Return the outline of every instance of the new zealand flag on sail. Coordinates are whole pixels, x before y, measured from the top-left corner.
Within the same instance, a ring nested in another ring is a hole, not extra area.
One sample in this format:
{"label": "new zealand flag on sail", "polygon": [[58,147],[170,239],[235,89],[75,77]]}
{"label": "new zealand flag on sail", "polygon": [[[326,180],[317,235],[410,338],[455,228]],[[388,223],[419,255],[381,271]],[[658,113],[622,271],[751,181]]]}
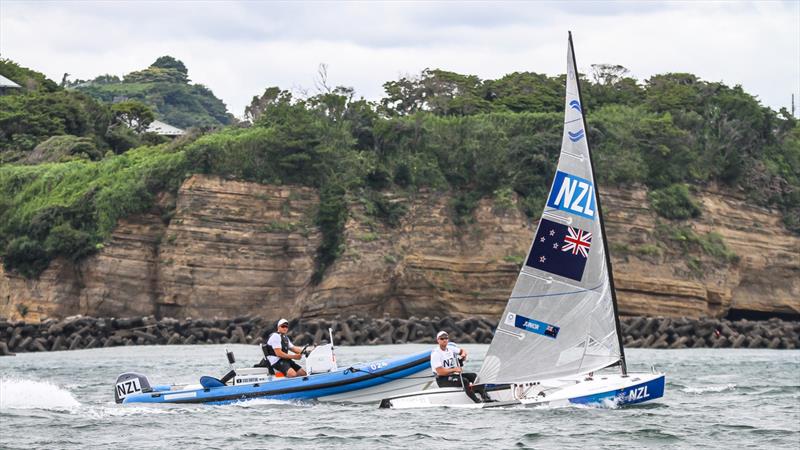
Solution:
{"label": "new zealand flag on sail", "polygon": [[591,245],[592,234],[581,229],[550,221],[542,218],[526,264],[528,266],[577,281],[581,281]]}

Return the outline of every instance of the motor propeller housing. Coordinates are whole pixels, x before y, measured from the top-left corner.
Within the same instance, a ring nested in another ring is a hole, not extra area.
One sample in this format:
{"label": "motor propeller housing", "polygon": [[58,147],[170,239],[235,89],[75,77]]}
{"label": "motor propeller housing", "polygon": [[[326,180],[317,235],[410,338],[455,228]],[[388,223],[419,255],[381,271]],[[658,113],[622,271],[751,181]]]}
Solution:
{"label": "motor propeller housing", "polygon": [[152,391],[149,381],[145,375],[137,373],[130,372],[119,375],[116,381],[114,394],[116,403],[122,403],[123,401],[128,395]]}

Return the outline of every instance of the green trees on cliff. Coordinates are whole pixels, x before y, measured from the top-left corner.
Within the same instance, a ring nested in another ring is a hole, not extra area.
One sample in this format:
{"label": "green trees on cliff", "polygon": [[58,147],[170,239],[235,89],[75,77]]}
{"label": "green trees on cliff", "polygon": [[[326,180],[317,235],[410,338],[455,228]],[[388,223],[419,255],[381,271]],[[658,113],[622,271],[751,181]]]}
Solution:
{"label": "green trees on cliff", "polygon": [[0,97],[0,164],[25,158],[37,145],[53,136],[68,135],[90,138],[96,145],[106,145],[102,139],[110,120],[107,108],[85,95],[64,90],[38,72],[22,67],[10,60],[0,60],[0,74],[16,80],[23,88],[10,90]]}
{"label": "green trees on cliff", "polygon": [[107,238],[119,218],[154,207],[153,198],[162,190],[175,189],[185,173],[183,152],[167,153],[163,147],[145,147],[126,153],[129,149],[159,139],[141,132],[153,118],[153,112],[141,102],[129,101],[111,105],[100,102],[83,93],[63,88],[36,72],[8,60],[0,60],[0,74],[16,80],[23,88],[0,95],[0,255],[6,270],[15,270],[27,277],[36,277],[58,256],[75,261],[92,252]]}
{"label": "green trees on cliff", "polygon": [[11,90],[0,96],[0,164],[12,162],[33,163],[61,161],[79,158],[98,159],[107,152],[120,153],[149,142],[158,142],[160,138],[143,132],[154,117],[149,107],[135,100],[123,101],[113,105],[103,103],[83,93],[61,87],[46,78],[41,74],[22,67],[9,60],[0,60],[0,74],[20,80],[23,89]]}
{"label": "green trees on cliff", "polygon": [[[341,88],[306,99],[295,100],[289,92],[270,87],[247,108],[254,126],[203,137],[186,148],[190,164],[204,171],[268,183],[298,183],[373,199],[369,191],[385,189],[412,189],[423,187],[454,190],[453,212],[456,223],[465,222],[480,198],[509,189],[521,195],[523,208],[531,217],[540,214],[557,160],[562,130],[563,77],[515,73],[498,80],[485,81],[448,72],[425,70],[418,79],[403,79],[385,84],[387,95],[378,105],[354,99],[351,91]],[[702,214],[687,185],[711,182],[743,189],[758,203],[783,208],[788,227],[799,230],[797,122],[785,112],[774,113],[740,88],[704,82],[688,74],[670,74],[654,77],[641,86],[616,67],[602,67],[594,82],[586,80],[587,104],[595,98],[599,107],[590,111],[588,119],[600,180],[614,184],[640,184],[652,189],[651,206],[666,219],[681,220]],[[320,220],[319,225],[336,223],[341,212],[331,206],[346,204],[326,196],[323,209],[333,220]],[[321,250],[322,260],[338,253],[333,235]],[[322,228],[324,233],[337,233],[337,227]],[[773,184],[757,182],[770,179]]]}
{"label": "green trees on cliff", "polygon": [[69,83],[73,88],[99,100],[110,103],[125,100],[137,100],[148,106],[154,111],[156,118],[180,128],[199,127],[218,127],[233,123],[233,116],[228,112],[224,103],[214,95],[212,91],[202,85],[190,83],[187,69],[183,62],[170,56],[162,56],[147,68],[129,73],[120,80],[116,77],[104,75],[89,81],[79,80]]}
{"label": "green trees on cliff", "polygon": [[[154,201],[159,190],[173,190],[190,173],[207,173],[264,183],[305,185],[320,189],[321,202],[316,221],[324,236],[317,260],[317,280],[340,253],[348,202],[358,197],[373,215],[395,225],[404,208],[385,201],[379,192],[387,189],[411,192],[419,188],[453,191],[453,216],[456,223],[466,223],[481,196],[509,198],[515,191],[529,216],[539,215],[557,163],[563,127],[563,78],[533,73],[513,73],[494,81],[440,70],[425,70],[418,76],[385,83],[386,97],[375,103],[355,98],[352,89],[337,87],[305,99],[273,86],[255,97],[245,112],[249,122],[202,134],[193,134],[173,143],[141,147],[118,155],[101,151],[106,148],[125,148],[125,135],[115,137],[107,132],[115,114],[123,120],[136,109],[113,110],[79,93],[51,87],[56,108],[49,110],[32,98],[0,98],[3,105],[16,105],[10,114],[0,113],[0,155],[23,148],[29,151],[53,134],[72,134],[78,139],[55,140],[42,147],[42,154],[66,155],[37,166],[3,165],[0,170],[0,249],[6,267],[35,277],[53,257],[79,258],[103,243],[119,217],[156,208],[169,208]],[[774,112],[738,87],[702,81],[689,74],[663,74],[638,83],[620,66],[599,66],[582,84],[598,177],[602,183],[648,186],[652,208],[667,220],[683,220],[703,213],[691,196],[691,185],[713,183],[746,192],[755,203],[782,208],[787,226],[800,233],[800,125],[787,111]],[[108,99],[124,91],[145,101],[162,87],[191,89],[184,65],[168,56],[120,81],[109,77],[92,81],[93,94]],[[205,109],[219,123],[225,123],[222,116]]]}

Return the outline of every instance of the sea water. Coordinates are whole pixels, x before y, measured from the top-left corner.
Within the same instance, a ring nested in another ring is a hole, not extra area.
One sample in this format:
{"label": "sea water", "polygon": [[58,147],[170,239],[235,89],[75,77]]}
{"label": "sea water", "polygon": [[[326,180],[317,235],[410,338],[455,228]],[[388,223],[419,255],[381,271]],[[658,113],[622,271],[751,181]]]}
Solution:
{"label": "sea water", "polygon": [[[221,376],[228,370],[223,345],[122,347],[62,352],[20,354],[0,359],[0,448],[22,449],[43,448],[245,448],[250,449],[315,448],[621,448],[800,448],[800,350],[695,349],[677,350],[628,349],[629,369],[649,372],[651,364],[667,374],[665,397],[653,402],[616,409],[574,406],[527,408],[514,407],[486,410],[433,409],[415,410],[381,410],[374,406],[322,404],[258,400],[222,406],[194,405],[126,406],[114,404],[113,387],[117,375],[128,370],[147,374],[152,384],[197,382],[201,375]],[[412,344],[387,346],[339,347],[336,351],[340,366],[420,351],[432,346]],[[251,365],[261,358],[257,346],[231,345],[241,366]],[[466,370],[477,371],[488,345],[465,345],[470,355]]]}

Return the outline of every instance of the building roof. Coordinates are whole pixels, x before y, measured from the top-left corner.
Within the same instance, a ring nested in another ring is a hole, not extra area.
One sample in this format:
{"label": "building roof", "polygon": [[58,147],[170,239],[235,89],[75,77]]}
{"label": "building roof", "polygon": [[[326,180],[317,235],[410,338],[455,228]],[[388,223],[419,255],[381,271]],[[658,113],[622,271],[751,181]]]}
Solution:
{"label": "building roof", "polygon": [[21,86],[9,79],[1,75],[0,76],[0,87],[6,87],[21,88]]}
{"label": "building roof", "polygon": [[147,132],[151,132],[160,135],[173,136],[177,136],[185,134],[184,130],[178,128],[163,122],[155,120],[148,126]]}

